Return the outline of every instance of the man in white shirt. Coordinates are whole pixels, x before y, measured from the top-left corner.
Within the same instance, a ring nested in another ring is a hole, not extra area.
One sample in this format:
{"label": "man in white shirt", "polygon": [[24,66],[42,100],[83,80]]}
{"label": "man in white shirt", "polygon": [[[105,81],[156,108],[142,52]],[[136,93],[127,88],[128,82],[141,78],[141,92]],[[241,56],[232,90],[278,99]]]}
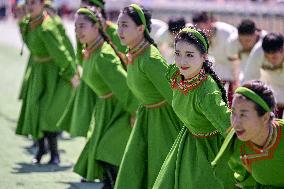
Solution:
{"label": "man in white shirt", "polygon": [[168,20],[167,27],[166,31],[162,33],[161,32],[156,34],[154,39],[158,45],[160,51],[164,58],[166,59],[168,64],[173,64],[174,60],[174,40],[175,36],[180,30],[186,26],[186,21],[184,17],[173,17]]}
{"label": "man in white shirt", "polygon": [[233,92],[234,79],[233,74],[233,68],[231,63],[226,53],[227,52],[226,47],[227,49],[227,42],[229,38],[232,33],[237,33],[237,29],[233,26],[229,24],[222,22],[218,22],[211,16],[206,12],[200,12],[193,15],[192,20],[193,24],[198,28],[204,31],[208,35],[210,45],[208,54],[210,55],[209,59],[214,65],[214,69],[216,73],[225,84],[225,88],[227,89],[229,103],[231,104]]}
{"label": "man in white shirt", "polygon": [[262,43],[257,45],[253,50],[250,55],[248,59],[247,64],[245,71],[244,77],[244,81],[248,81],[254,79],[259,79],[271,86],[275,94],[277,102],[277,106],[276,117],[279,118],[283,118],[284,100],[284,38],[282,34],[274,33],[268,33],[263,39]]}
{"label": "man in white shirt", "polygon": [[244,77],[244,72],[247,60],[249,55],[257,43],[262,43],[262,39],[267,33],[266,31],[257,29],[255,25],[254,21],[253,21],[249,19],[243,19],[237,28],[239,32],[235,33],[231,34],[231,35],[228,40],[227,53],[229,58],[232,62],[234,71],[235,80],[242,80]]}

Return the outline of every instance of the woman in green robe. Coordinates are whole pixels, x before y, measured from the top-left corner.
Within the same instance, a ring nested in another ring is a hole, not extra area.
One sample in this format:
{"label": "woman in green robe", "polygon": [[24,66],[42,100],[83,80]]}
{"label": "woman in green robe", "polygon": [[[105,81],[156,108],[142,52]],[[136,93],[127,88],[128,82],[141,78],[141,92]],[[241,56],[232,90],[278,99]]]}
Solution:
{"label": "woman in green robe", "polygon": [[232,128],[226,139],[217,157],[212,163],[215,167],[219,167],[220,160],[225,161],[224,158],[229,157],[229,164],[237,179],[242,185],[247,186],[248,180],[255,180],[256,182],[254,188],[261,189],[284,188],[284,176],[283,172],[284,168],[284,147],[283,132],[284,120],[276,119],[273,111],[275,110],[276,104],[275,98],[273,92],[269,86],[258,80],[254,80],[243,84],[242,87],[237,88],[233,100],[232,107],[231,122]]}
{"label": "woman in green robe", "polygon": [[226,163],[222,163],[216,172],[220,173],[220,177],[224,182],[220,182],[214,177],[214,173],[210,163],[215,157],[219,150],[230,124],[230,111],[227,105],[227,99],[225,90],[218,77],[213,70],[210,63],[207,58],[207,54],[209,46],[207,38],[203,32],[192,28],[183,28],[177,35],[175,39],[175,65],[171,65],[168,71],[167,76],[174,91],[172,104],[174,110],[185,126],[179,134],[164,163],[156,180],[153,188],[158,189],[197,189],[195,188],[209,189],[234,188],[234,180]]}
{"label": "woman in green robe", "polygon": [[54,21],[44,10],[44,0],[27,0],[26,4],[29,14],[23,21],[21,25],[21,30],[23,35],[23,39],[30,51],[33,61],[31,61],[31,72],[27,83],[26,94],[24,98],[16,131],[17,134],[24,135],[31,135],[34,139],[38,139],[39,147],[38,151],[32,163],[40,163],[42,157],[45,152],[44,140],[46,138],[49,144],[49,148],[51,153],[51,158],[49,163],[53,164],[57,164],[60,162],[57,147],[57,134],[60,130],[56,126],[56,124],[64,110],[73,91],[72,86],[76,88],[76,82],[73,80],[75,72],[72,66],[74,60],[72,55],[66,47],[64,43],[66,36],[59,31]]}
{"label": "woman in green robe", "polygon": [[104,179],[105,188],[113,188],[118,168],[120,164],[125,147],[131,131],[131,117],[136,111],[138,106],[138,102],[134,97],[128,88],[126,81],[126,72],[123,68],[121,61],[107,41],[107,39],[101,29],[97,17],[90,9],[84,8],[80,8],[77,12],[75,24],[77,38],[87,47],[84,50],[82,63],[83,69],[82,81],[86,83],[98,96],[96,101],[93,120],[91,127],[93,130],[73,170],[87,180],[91,181],[95,179]]}
{"label": "woman in green robe", "polygon": [[124,8],[118,18],[118,33],[122,43],[129,46],[127,72],[127,82],[130,89],[138,99],[142,105],[138,109],[136,122],[126,148],[116,183],[116,189],[134,189],[151,188],[154,182],[159,170],[177,135],[180,129],[181,123],[171,108],[172,96],[172,92],[168,83],[164,75],[167,68],[167,64],[164,58],[162,57],[153,40],[149,35],[151,24],[151,14],[147,11],[141,8],[136,3]]}
{"label": "woman in green robe", "polygon": [[[81,82],[77,89],[74,97],[71,101],[60,121],[58,124],[59,127],[68,132],[72,137],[78,136],[82,136],[86,137],[89,130],[93,128],[89,128],[90,122],[93,114],[93,110],[95,105],[96,99],[96,94],[84,83],[86,82]],[[98,0],[83,0],[80,7],[88,7],[92,9],[96,9],[96,13],[100,13],[99,20],[102,26],[103,31],[108,39],[109,43],[119,56],[125,63],[125,57],[124,53],[126,52],[126,47],[121,44],[118,36],[116,31],[117,27],[114,23],[111,22],[106,19],[106,15],[104,9],[104,1]],[[78,72],[80,73],[82,69],[82,58],[80,55],[83,47],[84,46],[77,41],[77,62]]]}

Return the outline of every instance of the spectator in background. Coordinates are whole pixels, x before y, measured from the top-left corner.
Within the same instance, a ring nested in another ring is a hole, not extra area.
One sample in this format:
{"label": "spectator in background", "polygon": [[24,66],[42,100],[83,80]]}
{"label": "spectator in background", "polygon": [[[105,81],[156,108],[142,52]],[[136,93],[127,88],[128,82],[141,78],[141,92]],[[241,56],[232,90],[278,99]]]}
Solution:
{"label": "spectator in background", "polygon": [[151,29],[151,33],[150,34],[152,38],[156,41],[157,41],[158,44],[163,41],[167,37],[168,25],[167,23],[161,20],[157,19],[151,19],[151,24],[152,22],[151,27],[152,25]]}
{"label": "spectator in background", "polygon": [[254,79],[259,79],[267,84],[269,84],[274,91],[277,103],[277,109],[275,113],[277,118],[283,118],[284,102],[284,71],[283,67],[284,63],[284,38],[282,34],[272,33],[268,33],[263,39],[262,43],[260,43],[254,48],[249,57],[247,62],[247,66],[245,70],[244,81],[248,81]]}
{"label": "spectator in background", "polygon": [[173,64],[174,60],[174,39],[176,34],[182,29],[186,26],[186,21],[184,17],[173,17],[171,18],[170,18],[167,25],[167,29],[164,33],[159,36],[156,35],[158,45],[162,55],[166,58],[168,64]]}
{"label": "spectator in background", "polygon": [[7,10],[7,1],[2,1],[4,0],[0,1],[0,20],[5,19],[6,18]]}
{"label": "spectator in background", "polygon": [[184,17],[178,17],[174,18],[170,18],[168,22],[168,30],[171,37],[171,44],[173,44],[174,40],[175,37],[178,32],[185,27],[186,23],[186,21]]}
{"label": "spectator in background", "polygon": [[214,64],[216,73],[221,79],[225,83],[225,87],[228,93],[229,104],[231,104],[233,91],[233,86],[236,80],[233,76],[233,68],[231,63],[225,53],[226,51],[227,42],[229,38],[232,33],[237,33],[237,29],[233,26],[223,22],[218,22],[214,19],[212,15],[210,15],[206,12],[198,12],[193,15],[192,20],[193,24],[198,28],[199,28],[205,32],[209,38],[210,48],[208,54],[209,54],[209,58]]}
{"label": "spectator in background", "polygon": [[242,80],[244,76],[244,72],[247,60],[251,52],[256,45],[258,43],[262,43],[262,39],[267,33],[266,31],[258,29],[256,26],[254,21],[249,19],[245,19],[241,21],[241,22],[238,26],[238,33],[233,33],[230,37],[228,41],[227,53],[229,58],[234,66],[233,68],[234,70],[234,74],[237,76],[236,79]]}

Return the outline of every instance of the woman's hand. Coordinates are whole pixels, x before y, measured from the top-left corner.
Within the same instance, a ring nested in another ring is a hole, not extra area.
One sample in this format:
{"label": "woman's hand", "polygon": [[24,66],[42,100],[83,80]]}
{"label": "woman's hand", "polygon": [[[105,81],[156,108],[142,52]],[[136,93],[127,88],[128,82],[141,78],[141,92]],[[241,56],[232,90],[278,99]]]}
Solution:
{"label": "woman's hand", "polygon": [[136,119],[136,114],[132,115],[131,114],[130,120],[130,124],[132,128],[134,127]]}
{"label": "woman's hand", "polygon": [[79,85],[80,83],[80,78],[78,74],[76,74],[72,77],[71,81],[72,87],[76,89]]}

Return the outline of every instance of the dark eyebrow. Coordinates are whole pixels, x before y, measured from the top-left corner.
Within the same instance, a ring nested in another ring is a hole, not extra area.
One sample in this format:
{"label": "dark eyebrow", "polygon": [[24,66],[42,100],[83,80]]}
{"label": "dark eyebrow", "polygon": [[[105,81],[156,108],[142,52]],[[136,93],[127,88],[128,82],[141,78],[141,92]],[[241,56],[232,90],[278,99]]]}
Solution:
{"label": "dark eyebrow", "polygon": [[129,23],[126,21],[121,21],[122,24]]}
{"label": "dark eyebrow", "polygon": [[84,25],[86,23],[80,22],[79,23],[75,23],[75,25]]}
{"label": "dark eyebrow", "polygon": [[186,51],[186,53],[194,54],[196,52]]}
{"label": "dark eyebrow", "polygon": [[[240,111],[240,112],[245,113],[245,112],[249,112],[249,110],[243,109],[241,110]],[[232,111],[236,111],[236,109],[232,107],[232,109],[231,107]]]}

